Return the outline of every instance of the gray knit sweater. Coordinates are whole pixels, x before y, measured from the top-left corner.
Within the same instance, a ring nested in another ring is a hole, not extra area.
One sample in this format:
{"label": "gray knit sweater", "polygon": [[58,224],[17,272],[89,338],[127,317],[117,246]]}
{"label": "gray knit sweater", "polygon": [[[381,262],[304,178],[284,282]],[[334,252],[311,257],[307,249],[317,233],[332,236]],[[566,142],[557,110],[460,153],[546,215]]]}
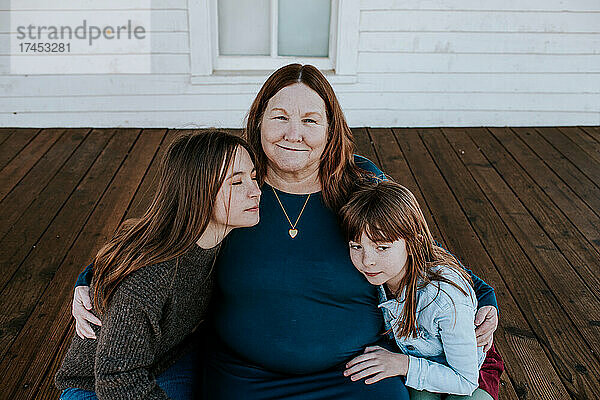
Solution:
{"label": "gray knit sweater", "polygon": [[[71,387],[94,391],[99,399],[168,399],[167,395],[156,383],[155,378],[173,364],[189,346],[189,336],[204,317],[214,285],[213,261],[219,248],[205,250],[195,245],[178,260],[173,260],[145,267],[131,274],[118,286],[106,311],[100,316],[102,327],[93,326],[98,340],[83,339],[75,335],[60,368],[55,377],[55,384],[61,390]],[[92,282],[90,294],[94,293]]]}

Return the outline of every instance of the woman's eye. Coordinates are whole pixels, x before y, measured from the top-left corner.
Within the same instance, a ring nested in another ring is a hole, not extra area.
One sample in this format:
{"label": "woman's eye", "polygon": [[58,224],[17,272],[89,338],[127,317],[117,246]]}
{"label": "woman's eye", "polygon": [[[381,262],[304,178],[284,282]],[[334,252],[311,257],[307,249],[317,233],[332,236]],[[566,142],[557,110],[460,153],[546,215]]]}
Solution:
{"label": "woman's eye", "polygon": [[386,250],[390,248],[386,246],[378,246],[377,249],[381,251],[385,251]]}
{"label": "woman's eye", "polygon": [[275,116],[274,119],[285,120],[287,120],[287,117],[285,116]]}
{"label": "woman's eye", "polygon": [[237,182],[232,182],[232,185],[239,185],[243,183],[240,181],[235,181]]}
{"label": "woman's eye", "polygon": [[355,245],[351,244],[350,247],[352,249],[356,250],[360,249],[360,245]]}
{"label": "woman's eye", "polygon": [[308,118],[303,120],[305,121],[303,122],[312,123],[316,123],[316,120]]}

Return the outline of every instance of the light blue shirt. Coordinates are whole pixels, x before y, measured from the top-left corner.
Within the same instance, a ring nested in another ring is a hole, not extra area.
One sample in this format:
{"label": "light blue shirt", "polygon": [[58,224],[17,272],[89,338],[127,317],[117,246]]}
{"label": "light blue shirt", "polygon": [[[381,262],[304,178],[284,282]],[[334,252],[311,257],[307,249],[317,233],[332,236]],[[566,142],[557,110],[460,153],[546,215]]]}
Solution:
{"label": "light blue shirt", "polygon": [[486,356],[482,347],[477,347],[474,324],[477,302],[473,287],[449,267],[435,267],[442,270],[442,275],[451,280],[467,291],[470,296],[466,296],[454,286],[444,282],[434,281],[417,291],[417,312],[416,316],[418,331],[416,338],[397,338],[398,320],[402,316],[404,303],[405,289],[399,299],[388,300],[383,286],[379,286],[380,307],[384,314],[385,328],[393,338],[403,353],[409,356],[409,365],[405,385],[417,390],[462,395],[470,395],[478,386],[479,370]]}

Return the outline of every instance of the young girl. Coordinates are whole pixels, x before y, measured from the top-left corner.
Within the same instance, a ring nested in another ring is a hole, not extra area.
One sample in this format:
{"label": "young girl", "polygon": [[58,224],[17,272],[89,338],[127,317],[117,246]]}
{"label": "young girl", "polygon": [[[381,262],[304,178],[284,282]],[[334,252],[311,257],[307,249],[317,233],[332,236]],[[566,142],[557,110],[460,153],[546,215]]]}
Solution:
{"label": "young girl", "polygon": [[221,242],[233,228],[253,226],[259,222],[259,202],[261,193],[257,185],[253,154],[243,139],[218,130],[182,135],[170,145],[162,160],[157,191],[150,207],[140,219],[126,221],[112,239],[97,253],[94,263],[91,291],[95,310],[99,310],[100,327],[95,329],[98,340],[83,339],[76,334],[55,378],[56,386],[63,391],[60,399],[192,399],[192,367],[194,363],[189,351],[190,335],[203,319],[213,287],[212,267]]}
{"label": "young girl", "polygon": [[435,244],[416,199],[408,189],[391,181],[363,184],[341,211],[342,226],[348,238],[352,262],[371,284],[377,284],[387,332],[403,353],[394,353],[380,347],[368,347],[365,352],[348,363],[344,374],[354,380],[366,378],[365,383],[370,384],[389,377],[405,376],[411,399],[440,399],[442,394],[452,394],[446,399],[493,399],[490,395],[478,387],[479,370],[485,358],[483,348],[477,347],[474,325],[477,302],[470,278],[455,258],[445,250]]}

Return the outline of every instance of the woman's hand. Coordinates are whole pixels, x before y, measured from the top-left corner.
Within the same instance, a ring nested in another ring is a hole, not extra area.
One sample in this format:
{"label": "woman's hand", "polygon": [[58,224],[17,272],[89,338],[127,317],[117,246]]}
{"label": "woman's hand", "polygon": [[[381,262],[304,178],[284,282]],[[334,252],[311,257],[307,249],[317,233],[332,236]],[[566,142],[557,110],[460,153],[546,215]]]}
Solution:
{"label": "woman's hand", "polygon": [[343,376],[350,376],[352,381],[356,381],[368,377],[365,381],[366,384],[371,384],[379,381],[385,378],[402,375],[403,376],[407,374],[409,362],[408,355],[391,352],[379,346],[366,347],[364,354],[355,358],[346,364],[346,369]]}
{"label": "woman's hand", "polygon": [[72,305],[72,314],[76,322],[76,334],[83,339],[87,338],[90,339],[96,339],[96,335],[92,329],[90,323],[101,326],[101,321],[94,315],[90,311],[92,308],[91,300],[89,294],[90,286],[77,286],[74,291],[74,297]]}
{"label": "woman's hand", "polygon": [[493,343],[493,335],[498,325],[498,314],[497,309],[493,306],[483,306],[477,311],[475,319],[477,344],[478,347],[483,346],[484,352],[487,352],[491,347]]}

